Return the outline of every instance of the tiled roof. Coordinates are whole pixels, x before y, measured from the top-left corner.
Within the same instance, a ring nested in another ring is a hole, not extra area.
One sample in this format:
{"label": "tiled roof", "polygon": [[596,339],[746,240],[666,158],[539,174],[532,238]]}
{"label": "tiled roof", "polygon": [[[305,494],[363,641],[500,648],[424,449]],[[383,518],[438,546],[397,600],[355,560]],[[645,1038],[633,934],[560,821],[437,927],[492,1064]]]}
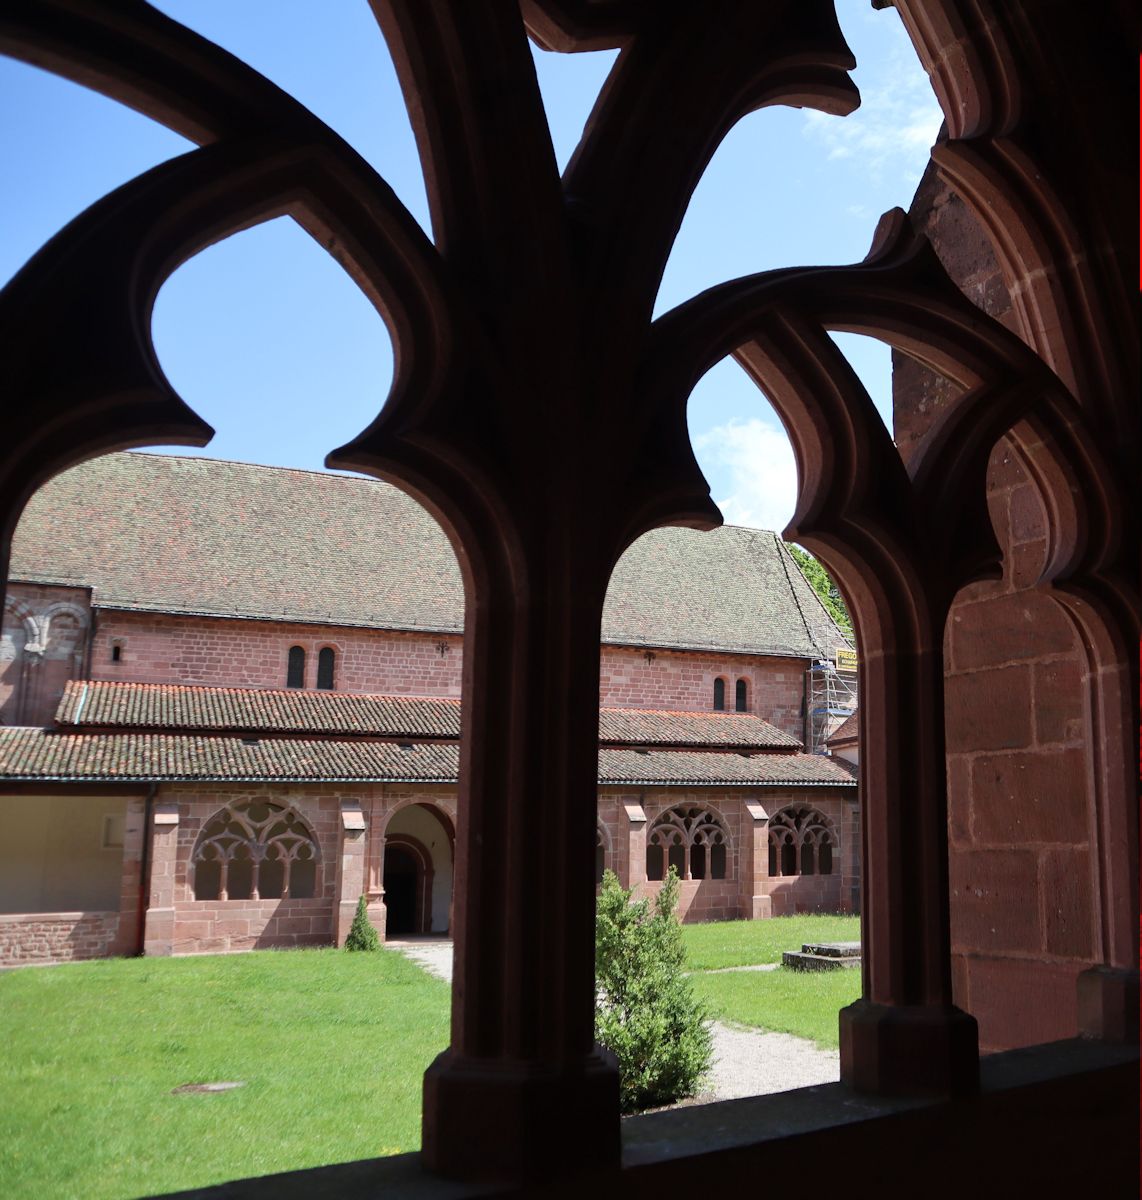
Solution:
{"label": "tiled roof", "polygon": [[828,744],[840,743],[857,740],[859,736],[859,713],[853,713],[837,728],[827,740]]}
{"label": "tiled roof", "polygon": [[798,750],[802,747],[800,741],[759,717],[744,713],[667,711],[620,708],[602,708],[600,712],[600,742],[671,746],[707,746]]}
{"label": "tiled roof", "polygon": [[745,755],[721,752],[669,751],[640,752],[635,750],[601,749],[599,756],[599,784],[707,786],[721,784],[785,784],[797,786],[856,786],[853,772],[837,760],[819,755],[795,754],[769,754]]}
{"label": "tiled roof", "polygon": [[[0,728],[0,779],[28,781],[153,781],[404,782],[455,783],[458,775],[459,751],[455,744],[413,744],[352,740],[338,741],[277,738],[258,740],[230,736],[153,733],[65,733],[33,728]],[[599,783],[608,784],[686,786],[733,785],[852,786],[853,776],[833,759],[797,754],[744,756],[722,752],[603,750],[599,754]]]}
{"label": "tiled roof", "polygon": [[404,747],[394,742],[285,739],[243,739],[235,736],[152,733],[62,733],[29,728],[0,728],[0,778],[16,779],[153,781],[157,780],[379,782],[456,782],[459,750],[454,744],[415,744]]}
{"label": "tiled roof", "polygon": [[56,714],[57,725],[79,727],[328,734],[371,734],[418,739],[457,739],[460,732],[460,703],[456,699],[352,694],[333,691],[282,690],[129,683],[109,681],[72,681],[67,684]]}
{"label": "tiled roof", "polygon": [[[49,481],[29,502],[14,538],[10,571],[14,579],[89,587],[98,607],[440,632],[461,631],[464,588],[449,540],[426,511],[396,488],[376,480],[186,457],[117,452],[80,465]],[[842,638],[776,534],[728,527],[706,533],[682,529],[653,530],[631,546],[614,571],[603,614],[604,643],[815,657]]]}
{"label": "tiled roof", "polygon": [[[72,727],[223,731],[254,731],[340,735],[367,733],[387,737],[454,739],[460,734],[460,703],[455,699],[352,694],[329,691],[279,690],[89,681],[69,681],[55,716],[58,725]],[[686,712],[607,708],[600,711],[600,742],[645,745],[708,746],[797,750],[801,744],[795,738],[751,714]]]}

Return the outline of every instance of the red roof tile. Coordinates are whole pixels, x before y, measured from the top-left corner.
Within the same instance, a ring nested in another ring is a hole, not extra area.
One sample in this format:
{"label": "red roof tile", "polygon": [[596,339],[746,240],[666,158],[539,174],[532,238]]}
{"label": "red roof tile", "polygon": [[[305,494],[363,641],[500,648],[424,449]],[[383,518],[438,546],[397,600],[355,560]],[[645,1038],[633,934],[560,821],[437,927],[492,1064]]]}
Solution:
{"label": "red roof tile", "polygon": [[[343,735],[366,733],[389,738],[457,739],[460,732],[460,701],[453,699],[340,693],[331,691],[281,690],[128,683],[109,681],[70,681],[55,715],[60,727],[262,732]],[[792,750],[800,748],[798,740],[758,717],[745,713],[688,712],[604,707],[600,712],[600,741],[604,744],[660,745]]]}
{"label": "red roof tile", "polygon": [[[102,781],[147,782],[161,780],[364,782],[457,782],[459,750],[455,744],[407,744],[349,739],[341,741],[158,733],[71,733],[31,728],[4,728],[0,730],[0,779],[27,781]],[[749,756],[723,752],[602,750],[599,755],[599,784],[635,784],[677,786],[743,785],[854,786],[853,774],[835,759],[799,754],[760,754]]]}

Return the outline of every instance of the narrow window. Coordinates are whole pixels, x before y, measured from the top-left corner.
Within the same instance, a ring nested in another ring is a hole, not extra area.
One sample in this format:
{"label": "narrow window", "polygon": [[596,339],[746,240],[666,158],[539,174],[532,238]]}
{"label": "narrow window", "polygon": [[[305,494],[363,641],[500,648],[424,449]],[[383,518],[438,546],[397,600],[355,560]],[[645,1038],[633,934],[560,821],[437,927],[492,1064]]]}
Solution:
{"label": "narrow window", "polygon": [[297,645],[290,647],[288,654],[287,677],[286,683],[288,688],[303,688],[305,672],[305,652],[303,648]]}
{"label": "narrow window", "polygon": [[714,683],[713,700],[713,708],[717,711],[724,711],[726,704],[726,683],[724,679],[719,677],[715,679]]}
{"label": "narrow window", "polygon": [[818,856],[818,873],[824,875],[828,875],[832,873],[832,845],[828,840],[824,840],[819,847]]}
{"label": "narrow window", "polygon": [[122,645],[117,642],[112,643],[110,656],[113,663],[118,663],[122,661]]}
{"label": "narrow window", "polygon": [[605,867],[605,845],[601,829],[597,828],[596,835],[595,860],[595,880],[596,884],[602,884]]}
{"label": "narrow window", "polygon": [[748,691],[747,682],[744,678],[740,678],[736,681],[735,694],[735,707],[737,712],[746,712],[748,709]]}
{"label": "narrow window", "polygon": [[317,680],[317,689],[334,690],[335,651],[329,647],[323,647],[319,652],[318,657]]}

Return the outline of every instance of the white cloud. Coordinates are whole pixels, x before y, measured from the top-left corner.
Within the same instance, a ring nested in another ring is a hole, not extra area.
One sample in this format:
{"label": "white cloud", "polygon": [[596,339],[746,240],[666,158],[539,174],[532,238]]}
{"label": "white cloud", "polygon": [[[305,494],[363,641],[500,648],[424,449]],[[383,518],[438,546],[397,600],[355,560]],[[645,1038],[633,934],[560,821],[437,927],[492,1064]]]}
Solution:
{"label": "white cloud", "polygon": [[797,473],[791,446],[782,426],[757,418],[742,421],[736,419],[710,429],[694,438],[695,453],[708,478],[723,484],[726,494],[714,497],[728,523],[782,532],[794,513],[797,489]]}
{"label": "white cloud", "polygon": [[806,137],[824,146],[829,160],[852,158],[866,174],[878,181],[886,176],[906,179],[912,188],[922,171],[941,124],[942,115],[929,84],[902,30],[897,31],[894,42],[876,73],[876,85],[861,81],[859,67],[856,76],[862,95],[861,108],[841,119],[810,109],[804,115]]}

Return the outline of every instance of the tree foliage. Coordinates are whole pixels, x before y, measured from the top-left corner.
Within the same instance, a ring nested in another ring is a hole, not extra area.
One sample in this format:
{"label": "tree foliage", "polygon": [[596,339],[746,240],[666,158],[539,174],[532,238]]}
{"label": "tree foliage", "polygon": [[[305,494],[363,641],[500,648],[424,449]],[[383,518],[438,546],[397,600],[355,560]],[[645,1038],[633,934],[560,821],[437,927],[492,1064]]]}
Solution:
{"label": "tree foliage", "polygon": [[378,951],[381,945],[378,931],[368,917],[366,896],[360,895],[356,910],[344,947],[345,951]]}
{"label": "tree foliage", "polygon": [[823,605],[849,641],[854,642],[854,636],[851,618],[841,594],[821,563],[801,547],[794,544],[786,543],[788,549],[807,580],[820,599]]}
{"label": "tree foliage", "polygon": [[678,873],[672,867],[652,907],[646,899],[634,903],[613,873],[607,870],[597,904],[596,933],[596,1039],[618,1057],[622,1111],[633,1112],[693,1094],[710,1063],[711,1041],[704,1008],[695,997],[684,971],[684,951],[680,925],[674,913],[679,889]]}

